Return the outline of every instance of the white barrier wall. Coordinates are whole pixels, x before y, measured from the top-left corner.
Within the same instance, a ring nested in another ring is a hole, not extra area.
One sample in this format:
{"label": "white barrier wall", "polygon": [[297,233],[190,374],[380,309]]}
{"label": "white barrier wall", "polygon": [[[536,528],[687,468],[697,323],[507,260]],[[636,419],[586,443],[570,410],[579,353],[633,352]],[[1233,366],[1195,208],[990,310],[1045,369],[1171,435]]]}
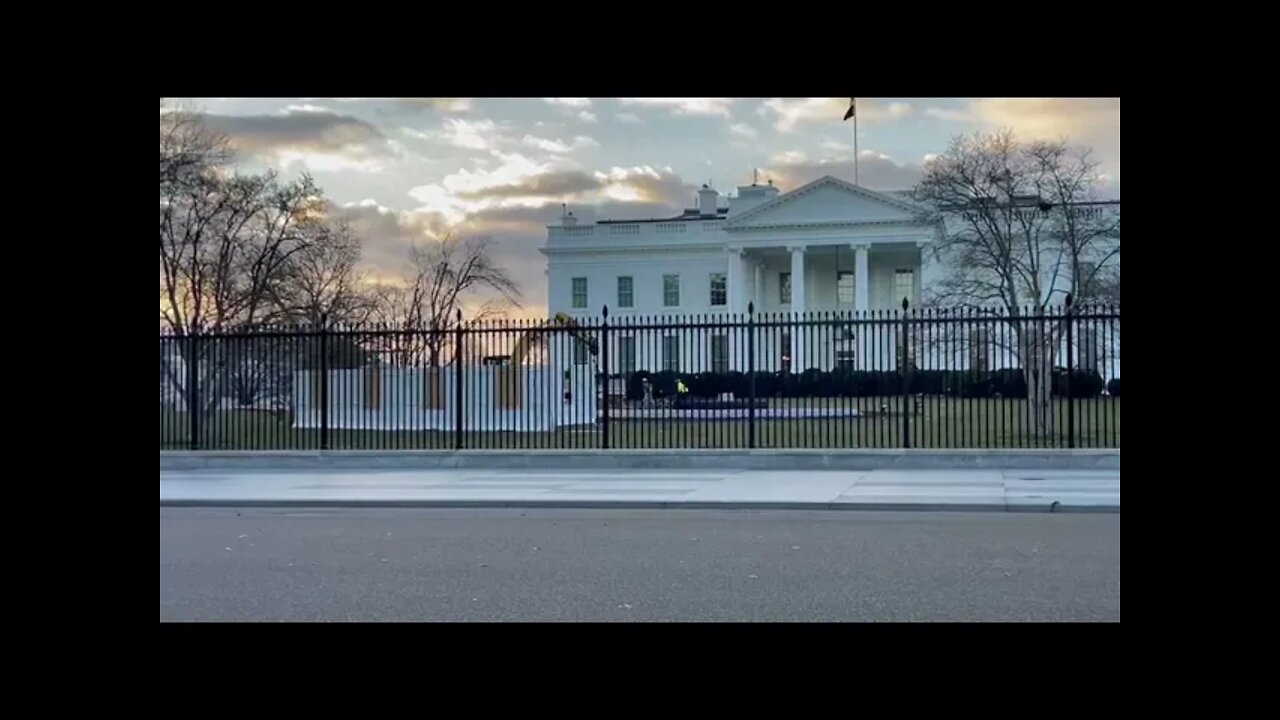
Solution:
{"label": "white barrier wall", "polygon": [[[328,371],[328,424],[329,428],[395,431],[455,429],[456,375],[453,367],[438,368],[436,402],[432,402],[427,390],[428,371],[421,368],[374,367]],[[569,425],[595,424],[596,418],[596,397],[593,372],[586,366],[570,370],[567,384],[565,374],[545,367],[524,367],[522,399],[518,409],[501,408],[495,400],[498,367],[463,367],[463,429],[469,431],[546,431]],[[315,372],[301,371],[294,374],[294,428],[319,428],[322,421],[319,409],[319,378]],[[571,390],[568,400],[564,391]]]}

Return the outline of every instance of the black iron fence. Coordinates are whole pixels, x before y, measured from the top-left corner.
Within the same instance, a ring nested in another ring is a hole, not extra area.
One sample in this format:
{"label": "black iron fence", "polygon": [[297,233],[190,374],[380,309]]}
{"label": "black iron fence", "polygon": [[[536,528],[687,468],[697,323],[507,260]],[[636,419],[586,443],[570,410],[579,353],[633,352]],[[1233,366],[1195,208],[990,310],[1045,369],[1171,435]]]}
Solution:
{"label": "black iron fence", "polygon": [[161,449],[545,449],[672,448],[1118,448],[1120,443],[1120,315],[1118,307],[1071,307],[1019,311],[908,309],[866,313],[740,314],[670,317],[600,316],[468,324],[438,330],[379,327],[274,327],[200,335],[161,334]]}

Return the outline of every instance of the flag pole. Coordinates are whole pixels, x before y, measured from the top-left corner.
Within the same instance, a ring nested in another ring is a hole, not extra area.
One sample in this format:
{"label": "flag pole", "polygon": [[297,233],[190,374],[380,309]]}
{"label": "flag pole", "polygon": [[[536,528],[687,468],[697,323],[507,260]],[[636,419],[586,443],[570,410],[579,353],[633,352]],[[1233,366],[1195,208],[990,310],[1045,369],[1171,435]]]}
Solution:
{"label": "flag pole", "polygon": [[854,166],[854,184],[859,186],[859,162],[856,102],[856,98],[850,98],[850,105],[843,118],[843,121],[847,121],[852,118],[854,122],[853,129],[853,150],[854,156],[853,160]]}
{"label": "flag pole", "polygon": [[858,140],[858,119],[856,111],[853,117],[854,124],[853,125],[853,145],[854,157],[855,185],[860,185],[859,178],[859,163]]}

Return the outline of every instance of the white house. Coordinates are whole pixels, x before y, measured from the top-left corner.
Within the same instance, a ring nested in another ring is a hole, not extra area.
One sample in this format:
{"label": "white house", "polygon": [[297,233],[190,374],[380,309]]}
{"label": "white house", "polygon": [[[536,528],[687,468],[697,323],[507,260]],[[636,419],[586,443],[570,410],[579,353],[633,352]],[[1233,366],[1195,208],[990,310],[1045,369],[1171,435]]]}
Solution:
{"label": "white house", "polygon": [[[549,228],[546,246],[549,313],[596,319],[607,305],[611,324],[622,324],[610,344],[610,372],[668,369],[690,372],[746,368],[745,333],[738,327],[691,332],[672,331],[656,339],[650,330],[632,335],[625,331],[626,322],[731,322],[753,305],[758,322],[774,313],[885,311],[900,307],[904,298],[917,305],[924,289],[944,272],[930,257],[929,246],[942,240],[943,220],[939,213],[908,198],[908,193],[871,190],[828,175],[784,194],[771,184],[742,186],[722,207],[720,193],[705,186],[698,192],[698,206],[675,218],[656,220],[612,220],[580,225],[571,213]],[[859,332],[837,333],[815,328],[757,333],[755,367],[761,370],[821,368],[856,362],[862,367],[892,367],[897,363],[895,333],[865,324]]]}

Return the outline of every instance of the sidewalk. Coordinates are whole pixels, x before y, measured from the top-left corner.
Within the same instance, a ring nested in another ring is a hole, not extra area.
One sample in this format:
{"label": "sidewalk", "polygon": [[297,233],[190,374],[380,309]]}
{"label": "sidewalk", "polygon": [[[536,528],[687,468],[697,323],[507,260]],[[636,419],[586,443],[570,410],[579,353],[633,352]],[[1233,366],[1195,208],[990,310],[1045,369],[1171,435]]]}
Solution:
{"label": "sidewalk", "polygon": [[161,471],[160,506],[301,506],[664,508],[922,510],[1068,512],[1120,512],[1119,470],[974,470],[768,471],[736,470],[711,471],[629,470],[622,471],[501,469],[495,470],[442,469],[403,471]]}

